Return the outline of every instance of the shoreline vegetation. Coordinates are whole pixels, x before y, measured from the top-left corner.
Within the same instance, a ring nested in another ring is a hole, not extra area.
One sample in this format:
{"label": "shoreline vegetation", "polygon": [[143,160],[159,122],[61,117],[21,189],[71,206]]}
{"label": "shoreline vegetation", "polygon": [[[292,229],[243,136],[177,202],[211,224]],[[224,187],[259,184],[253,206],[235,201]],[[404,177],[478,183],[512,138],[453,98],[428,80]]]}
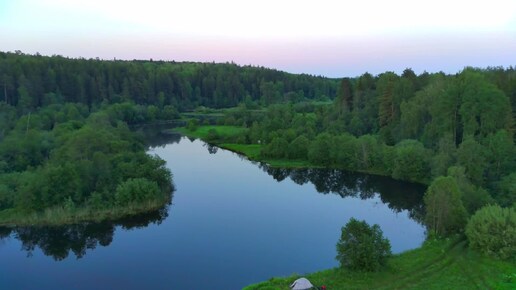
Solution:
{"label": "shoreline vegetation", "polygon": [[[394,255],[388,259],[388,265],[377,272],[356,272],[338,268],[329,269],[303,275],[296,274],[286,277],[275,277],[268,280],[247,286],[243,290],[276,290],[289,289],[292,282],[301,277],[306,277],[315,285],[324,285],[331,289],[454,289],[512,289],[516,283],[516,264],[512,261],[505,261],[491,258],[478,253],[469,248],[467,239],[462,233],[448,238],[429,238],[421,247]],[[264,157],[262,153],[266,144],[250,144],[226,143],[227,140],[236,140],[239,135],[246,134],[248,129],[237,126],[225,125],[197,125],[164,130],[165,133],[178,132],[190,138],[198,138],[208,143],[244,156],[252,161],[264,162],[273,167],[289,168],[293,169],[302,168],[325,168],[324,166],[316,165],[306,160],[272,159]],[[369,170],[361,170],[357,172],[390,176]],[[430,182],[419,182],[428,186]],[[332,168],[348,170],[333,166]]]}
{"label": "shoreline vegetation", "polygon": [[[393,257],[392,262],[401,265],[375,274],[351,273],[338,269],[309,274],[315,284],[323,283],[333,288],[389,288],[392,282],[392,288],[504,288],[507,283],[516,284],[514,261],[498,261],[495,256],[515,256],[516,154],[513,114],[516,110],[516,69],[496,67],[486,69],[467,67],[457,74],[427,73],[417,74],[407,67],[400,76],[393,72],[339,79],[291,74],[271,69],[231,64],[149,61],[107,61],[16,53],[0,52],[0,174],[0,224],[36,223],[40,221],[57,224],[144,210],[143,204],[161,201],[173,191],[172,175],[160,158],[145,153],[144,140],[128,128],[132,125],[178,119],[181,111],[186,124],[183,133],[276,167],[299,168],[311,167],[332,168],[388,176],[398,180],[421,183],[430,186],[424,199],[427,210],[425,220],[431,240],[435,237],[442,237],[418,249]],[[284,289],[290,278],[275,279],[250,289]],[[466,232],[469,244],[462,238],[451,248],[444,238]],[[486,223],[498,230],[496,235],[485,229]],[[490,258],[480,257],[474,250],[490,254]],[[385,286],[370,281],[385,281]]]}
{"label": "shoreline vegetation", "polygon": [[[14,227],[21,226],[63,225],[85,222],[97,222],[117,219],[163,208],[170,203],[174,189],[171,173],[161,158],[146,153],[144,139],[137,132],[131,131],[119,110],[134,110],[138,107],[130,103],[107,106],[91,113],[84,105],[68,103],[41,108],[18,119],[13,129],[5,136],[0,144],[0,226]],[[35,122],[31,126],[28,118]],[[59,115],[68,111],[68,115]]]}
{"label": "shoreline vegetation", "polygon": [[[353,172],[390,177],[390,175],[377,170],[350,170],[346,168],[337,166],[324,166],[315,164],[305,159],[290,159],[286,158],[278,159],[264,157],[261,152],[265,146],[264,144],[252,144],[226,143],[225,140],[233,138],[245,132],[246,129],[241,127],[228,125],[201,125],[193,131],[185,127],[181,127],[163,130],[164,133],[168,133],[177,132],[191,138],[197,138],[203,141],[221,148],[244,156],[251,161],[262,162],[274,168],[298,169],[325,168],[338,169]],[[410,183],[417,183],[428,186],[429,182],[421,181],[401,180]],[[216,139],[210,138],[210,132],[216,134]]]}
{"label": "shoreline vegetation", "polygon": [[96,223],[108,221],[115,221],[123,218],[137,215],[161,209],[169,205],[171,201],[170,196],[165,196],[152,200],[148,200],[141,203],[135,203],[122,207],[117,207],[101,209],[96,209],[88,207],[76,208],[68,208],[60,206],[46,209],[42,212],[36,212],[27,214],[22,212],[10,211],[9,210],[0,212],[0,227],[40,226],[58,226],[76,224],[86,222],[92,222]]}
{"label": "shoreline vegetation", "polygon": [[419,289],[423,290],[432,289],[512,289],[516,283],[515,265],[510,262],[505,262],[482,256],[468,248],[463,237],[456,236],[446,239],[435,239],[427,240],[422,247],[395,255],[388,259],[387,266],[377,272],[355,272],[337,268],[330,269],[302,275],[294,274],[288,277],[275,278],[245,287],[244,290],[287,290],[292,282],[300,277],[305,277],[318,286],[324,285],[329,289]]}

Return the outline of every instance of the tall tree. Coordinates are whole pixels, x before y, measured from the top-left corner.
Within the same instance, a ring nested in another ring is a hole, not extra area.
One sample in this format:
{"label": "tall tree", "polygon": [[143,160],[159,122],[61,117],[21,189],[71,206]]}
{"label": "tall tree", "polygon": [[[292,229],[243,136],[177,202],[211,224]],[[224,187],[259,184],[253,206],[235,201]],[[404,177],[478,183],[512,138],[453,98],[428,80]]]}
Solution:
{"label": "tall tree", "polygon": [[337,109],[341,114],[345,112],[348,112],[352,110],[353,92],[353,90],[351,82],[349,78],[343,78],[341,81],[337,91],[337,96],[335,102]]}
{"label": "tall tree", "polygon": [[467,217],[466,212],[461,200],[461,193],[454,178],[452,177],[437,177],[431,184],[427,190],[424,197],[426,212],[425,222],[434,235],[444,236],[461,231],[465,227]]}
{"label": "tall tree", "polygon": [[379,123],[380,127],[384,127],[389,125],[396,119],[397,113],[395,105],[395,88],[398,77],[397,75],[391,72],[387,72],[379,76],[378,82],[377,89],[379,97]]}

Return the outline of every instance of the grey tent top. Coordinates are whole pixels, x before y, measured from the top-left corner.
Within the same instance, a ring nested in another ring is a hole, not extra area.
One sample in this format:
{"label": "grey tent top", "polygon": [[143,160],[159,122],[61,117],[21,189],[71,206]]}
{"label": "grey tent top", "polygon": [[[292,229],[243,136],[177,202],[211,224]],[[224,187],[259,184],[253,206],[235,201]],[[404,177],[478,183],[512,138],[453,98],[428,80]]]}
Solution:
{"label": "grey tent top", "polygon": [[290,285],[290,287],[291,289],[296,290],[300,290],[311,289],[313,286],[310,281],[305,278],[300,278],[296,280]]}

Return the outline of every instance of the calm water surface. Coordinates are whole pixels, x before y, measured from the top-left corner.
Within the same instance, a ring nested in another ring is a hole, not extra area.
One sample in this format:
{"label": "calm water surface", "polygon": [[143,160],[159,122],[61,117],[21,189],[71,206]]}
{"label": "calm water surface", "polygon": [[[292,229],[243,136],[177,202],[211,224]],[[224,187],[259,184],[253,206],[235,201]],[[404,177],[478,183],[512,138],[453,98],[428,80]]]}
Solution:
{"label": "calm water surface", "polygon": [[166,138],[149,139],[151,146],[149,153],[158,155],[165,160],[173,173],[176,190],[173,194],[172,204],[159,211],[110,223],[52,227],[0,229],[0,289],[240,289],[246,285],[278,276],[310,272],[337,266],[335,245],[340,235],[340,228],[352,217],[380,225],[386,237],[390,240],[394,253],[418,247],[424,239],[424,229],[420,222],[422,214],[422,187],[385,178],[356,174],[335,170],[290,170],[274,169],[243,159],[239,155],[179,136],[170,136]]}

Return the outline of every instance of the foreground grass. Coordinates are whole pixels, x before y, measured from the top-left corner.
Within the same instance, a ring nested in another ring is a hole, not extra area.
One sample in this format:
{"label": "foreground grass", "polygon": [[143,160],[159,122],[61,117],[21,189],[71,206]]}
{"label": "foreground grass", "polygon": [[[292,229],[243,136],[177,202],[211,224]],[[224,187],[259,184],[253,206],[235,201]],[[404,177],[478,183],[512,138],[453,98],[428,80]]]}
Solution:
{"label": "foreground grass", "polygon": [[[370,273],[351,272],[337,268],[305,275],[315,286],[325,285],[329,289],[516,289],[516,264],[509,262],[504,262],[481,256],[467,248],[466,241],[457,238],[449,240],[435,240],[427,241],[421,248],[393,256],[389,261],[388,266],[380,272]],[[246,287],[245,290],[273,290],[290,289],[289,286],[293,281],[302,276],[295,275],[285,278],[273,278],[268,281]]]}
{"label": "foreground grass", "polygon": [[99,222],[109,220],[116,220],[125,217],[135,215],[160,209],[170,202],[170,197],[160,199],[150,200],[142,203],[132,204],[122,207],[117,207],[102,209],[94,209],[86,207],[68,210],[61,207],[49,208],[42,212],[32,213],[29,214],[11,209],[9,210],[0,211],[0,226],[32,226],[55,225],[73,224],[83,222]]}

